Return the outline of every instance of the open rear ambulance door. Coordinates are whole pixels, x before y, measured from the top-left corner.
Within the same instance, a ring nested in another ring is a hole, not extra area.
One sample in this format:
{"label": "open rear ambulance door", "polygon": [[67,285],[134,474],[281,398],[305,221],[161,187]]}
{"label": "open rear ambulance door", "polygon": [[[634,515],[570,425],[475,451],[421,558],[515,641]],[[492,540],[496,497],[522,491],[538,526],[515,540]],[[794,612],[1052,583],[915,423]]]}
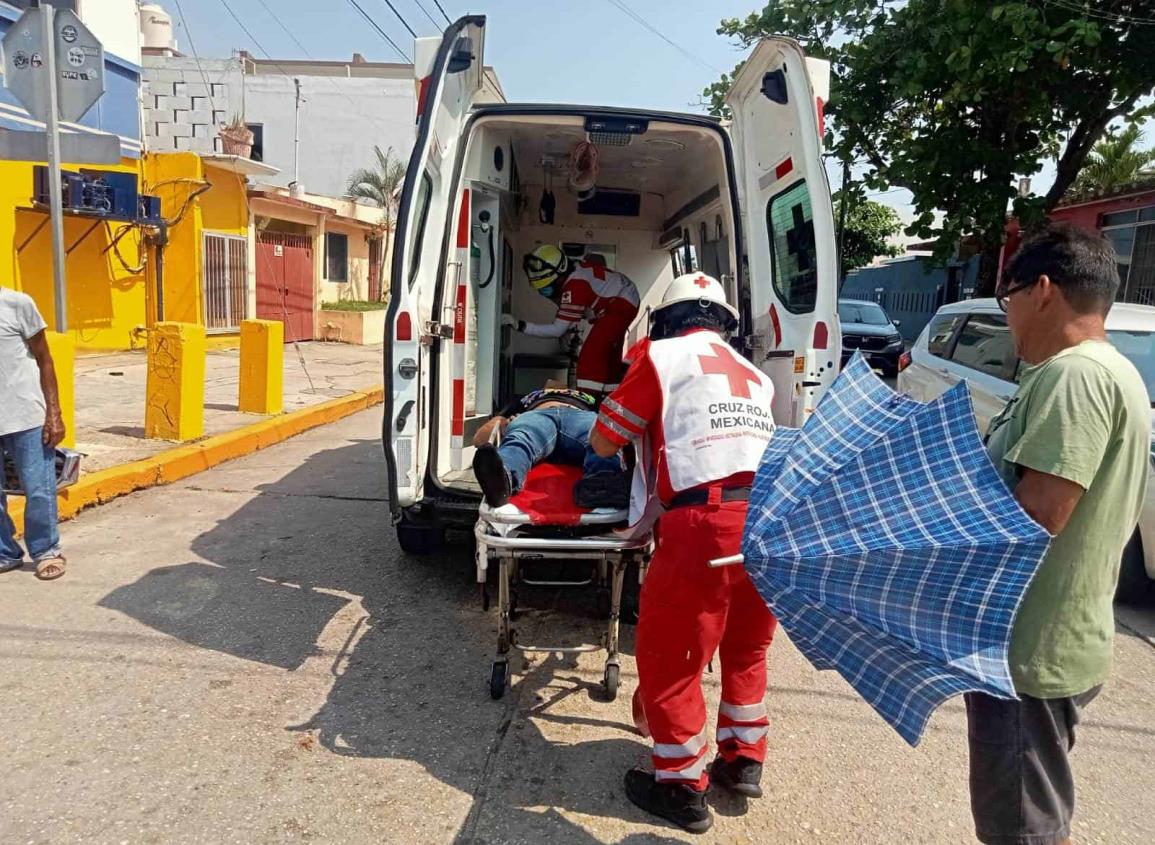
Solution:
{"label": "open rear ambulance door", "polygon": [[449,27],[442,38],[422,38],[415,41],[415,70],[417,90],[417,125],[414,149],[407,168],[397,215],[391,270],[391,297],[387,316],[384,370],[386,388],[383,433],[390,507],[395,520],[422,499],[430,446],[430,361],[431,347],[453,336],[454,316],[433,314],[436,280],[446,250],[441,236],[453,207],[453,165],[472,104],[488,97],[484,67],[485,16],[465,16]]}
{"label": "open rear ambulance door", "polygon": [[797,42],[780,36],[761,40],[738,73],[727,100],[733,115],[732,131],[747,256],[742,283],[749,309],[747,330],[751,359],[772,377],[775,385],[774,417],[779,424],[800,426],[839,371],[842,340],[837,316],[838,262],[830,189],[822,160],[822,111],[829,89],[829,66],[825,62],[807,59]]}

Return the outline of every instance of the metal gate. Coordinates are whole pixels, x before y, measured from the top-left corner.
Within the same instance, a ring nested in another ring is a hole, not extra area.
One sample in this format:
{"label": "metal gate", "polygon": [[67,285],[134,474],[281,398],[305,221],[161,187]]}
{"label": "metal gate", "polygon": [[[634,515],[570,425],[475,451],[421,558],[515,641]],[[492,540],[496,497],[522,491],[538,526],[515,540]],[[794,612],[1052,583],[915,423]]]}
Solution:
{"label": "metal gate", "polygon": [[283,321],[285,342],[312,340],[314,336],[314,285],[312,236],[273,232],[265,232],[260,235],[257,245],[257,271],[256,275],[257,317],[262,319]]}
{"label": "metal gate", "polygon": [[247,255],[247,245],[245,237],[209,233],[203,234],[203,321],[207,331],[236,331],[246,315]]}

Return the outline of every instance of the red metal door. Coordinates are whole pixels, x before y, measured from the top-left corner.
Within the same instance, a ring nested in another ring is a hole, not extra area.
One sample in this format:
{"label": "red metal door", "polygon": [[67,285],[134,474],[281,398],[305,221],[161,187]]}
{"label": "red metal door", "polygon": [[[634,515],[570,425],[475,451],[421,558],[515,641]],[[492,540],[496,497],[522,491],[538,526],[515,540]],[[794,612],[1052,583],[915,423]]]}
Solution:
{"label": "red metal door", "polygon": [[312,238],[308,235],[265,232],[260,235],[257,246],[257,316],[261,319],[283,321],[285,342],[312,340],[314,336],[314,298]]}

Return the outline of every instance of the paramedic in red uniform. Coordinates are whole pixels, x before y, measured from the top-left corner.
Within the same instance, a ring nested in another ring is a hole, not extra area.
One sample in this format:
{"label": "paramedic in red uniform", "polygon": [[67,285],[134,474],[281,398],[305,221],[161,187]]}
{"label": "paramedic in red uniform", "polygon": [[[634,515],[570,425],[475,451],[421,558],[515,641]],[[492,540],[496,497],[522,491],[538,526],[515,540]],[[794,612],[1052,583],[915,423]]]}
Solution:
{"label": "paramedic in red uniform", "polygon": [[[758,797],[768,732],[766,655],[777,623],[741,566],[709,567],[709,560],[739,554],[750,489],[758,463],[774,429],[771,413],[773,387],[768,377],[730,349],[725,336],[737,326],[737,315],[718,280],[698,273],[675,278],[652,316],[650,336],[629,350],[630,367],[620,387],[604,399],[589,441],[594,452],[607,457],[633,441],[638,451],[637,481],[646,488],[647,514],[657,513],[656,550],[642,589],[636,648],[639,684],[634,707],[640,730],[653,736],[653,773],[636,767],[625,775],[626,793],[633,803],[692,832],[705,832],[713,822],[704,797],[709,782],[747,797]],[[716,727],[717,757],[709,765],[707,715],[700,675],[717,650],[721,659],[722,693]]]}
{"label": "paramedic in red uniform", "polygon": [[576,372],[576,388],[600,394],[608,393],[617,387],[625,370],[622,355],[626,334],[638,313],[640,299],[636,286],[624,275],[607,268],[603,260],[588,259],[579,263],[573,261],[557,246],[546,243],[525,256],[524,267],[531,285],[551,300],[560,288],[558,313],[554,322],[546,324],[530,323],[506,315],[504,322],[529,336],[558,338],[586,317],[592,325],[579,353]]}

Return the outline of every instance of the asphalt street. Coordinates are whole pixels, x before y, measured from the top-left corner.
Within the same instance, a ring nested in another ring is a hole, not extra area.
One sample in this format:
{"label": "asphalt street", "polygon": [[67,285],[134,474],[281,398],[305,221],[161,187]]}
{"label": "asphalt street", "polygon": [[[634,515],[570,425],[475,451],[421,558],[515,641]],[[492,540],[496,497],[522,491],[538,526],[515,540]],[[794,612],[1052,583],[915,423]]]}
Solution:
{"label": "asphalt street", "polygon": [[[494,617],[481,609],[466,545],[432,559],[407,558],[397,546],[384,499],[378,408],[168,487],[145,491],[91,511],[63,528],[71,569],[61,581],[41,584],[27,571],[0,576],[0,697],[9,716],[1,738],[0,842],[7,843],[514,843],[950,843],[973,842],[966,787],[965,721],[961,702],[950,702],[934,716],[922,745],[912,750],[833,674],[815,672],[781,634],[770,652],[771,733],[765,798],[747,806],[718,798],[714,830],[695,838],[645,816],[624,799],[621,774],[647,757],[647,745],[632,729],[628,702],[636,681],[630,628],[625,629],[621,695],[612,705],[598,700],[601,658],[542,658],[520,669],[503,701],[488,696],[489,665],[496,639]],[[1155,832],[1155,609],[1122,611],[1113,679],[1085,715],[1074,757],[1079,789],[1076,841],[1109,845],[1151,845]],[[600,630],[591,595],[552,591],[523,595],[525,635],[592,641]],[[705,679],[710,707],[717,707],[718,676]]]}

